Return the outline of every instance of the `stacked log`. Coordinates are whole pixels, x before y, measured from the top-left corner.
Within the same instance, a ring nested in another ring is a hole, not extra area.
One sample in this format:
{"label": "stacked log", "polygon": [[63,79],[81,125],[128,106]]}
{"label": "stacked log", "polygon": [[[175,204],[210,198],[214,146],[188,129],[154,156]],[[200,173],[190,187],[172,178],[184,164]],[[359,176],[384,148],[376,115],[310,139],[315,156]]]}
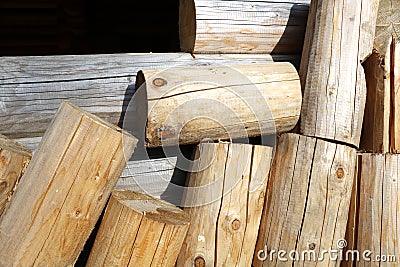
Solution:
{"label": "stacked log", "polygon": [[[379,4],[373,54],[364,63],[367,82],[367,99],[360,147],[362,152],[358,156],[358,174],[355,180],[358,186],[354,188],[347,232],[346,237],[348,244],[346,255],[353,251],[359,251],[359,261],[351,256],[342,266],[376,266],[380,265],[397,266],[396,259],[398,260],[398,241],[399,237],[397,231],[393,229],[399,220],[395,210],[399,204],[398,181],[398,170],[399,154],[390,154],[400,152],[399,139],[399,127],[398,90],[399,64],[400,56],[398,46],[399,19],[398,14],[400,7],[398,1],[386,0],[381,0]],[[366,252],[367,258],[362,254]]]}
{"label": "stacked log", "polygon": [[299,78],[296,70],[291,63],[280,63],[203,67],[184,67],[160,70],[144,70],[138,73],[137,78],[139,90],[146,90],[147,99],[136,99],[138,106],[148,99],[148,114],[146,128],[146,147],[152,147],[166,146],[177,144],[193,144],[198,143],[204,139],[219,140],[259,136],[289,131],[294,128],[299,118],[302,98]]}
{"label": "stacked log", "polygon": [[126,159],[132,154],[137,142],[136,138],[116,127],[64,101],[61,106],[40,144],[31,161],[6,212],[2,217],[0,223],[0,266],[65,266],[74,264],[102,211],[113,188],[125,165]]}
{"label": "stacked log", "polygon": [[0,135],[0,217],[3,213],[6,205],[10,200],[21,177],[24,173],[29,162],[31,158],[31,151],[22,145],[14,141],[9,139],[2,135]]}
{"label": "stacked log", "polygon": [[[200,145],[197,151],[199,161],[194,168],[188,179],[188,190],[184,200],[185,210],[190,218],[190,226],[177,262],[177,266],[250,266],[251,264],[264,202],[272,153],[272,148],[264,146],[255,146],[244,144],[218,143],[205,143]],[[195,191],[189,191],[192,187]]]}
{"label": "stacked log", "polygon": [[[313,264],[330,265],[340,264],[341,259],[324,256],[320,259],[322,251],[339,250],[343,248],[339,243],[345,236],[356,163],[356,152],[355,147],[359,147],[366,95],[366,84],[363,67],[360,62],[364,61],[372,51],[378,4],[377,0],[364,1],[358,0],[349,5],[341,1],[311,1],[300,71],[304,97],[301,114],[300,131],[304,136],[283,134],[279,139],[276,158],[271,170],[271,185],[265,205],[254,261],[254,266],[303,265]],[[301,257],[290,258],[288,254],[293,250],[300,254],[305,251],[315,251],[318,262],[312,259]],[[283,262],[272,255],[271,250],[276,251],[284,250],[288,261]],[[278,232],[272,227],[278,225]]]}
{"label": "stacked log", "polygon": [[148,196],[130,191],[122,190],[124,191],[114,191],[108,205],[88,261],[86,266],[160,266],[171,267],[175,266],[176,260],[189,226],[187,215],[181,210],[166,202],[152,198]]}
{"label": "stacked log", "polygon": [[260,53],[297,54],[301,54],[310,0],[268,1],[230,1],[218,0],[214,1],[200,0],[180,0],[179,29],[181,50],[187,52],[196,53]]}
{"label": "stacked log", "polygon": [[[333,250],[338,249],[338,241],[344,238],[354,174],[354,167],[356,159],[356,150],[348,146],[337,144],[319,139],[295,134],[284,134],[279,137],[275,156],[270,175],[270,182],[268,188],[269,195],[265,204],[253,265],[258,266],[279,266],[286,262],[279,261],[277,255],[270,254],[270,251],[284,251],[288,266],[294,262],[299,265],[317,261],[323,250]],[[304,251],[315,252],[316,257],[308,261],[300,257]],[[329,256],[317,263],[325,267],[329,265]],[[298,252],[296,260],[291,260],[288,253],[294,250]]]}

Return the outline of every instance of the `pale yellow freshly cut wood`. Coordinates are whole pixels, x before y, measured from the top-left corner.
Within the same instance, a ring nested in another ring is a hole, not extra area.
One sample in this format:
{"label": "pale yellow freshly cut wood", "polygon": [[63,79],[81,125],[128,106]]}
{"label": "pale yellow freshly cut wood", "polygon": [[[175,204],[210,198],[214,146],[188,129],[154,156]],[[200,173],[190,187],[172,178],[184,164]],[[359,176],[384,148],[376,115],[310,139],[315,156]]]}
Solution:
{"label": "pale yellow freshly cut wood", "polygon": [[3,213],[8,201],[10,201],[16,187],[21,177],[24,173],[29,162],[31,158],[31,151],[22,145],[0,134],[0,217]]}
{"label": "pale yellow freshly cut wood", "polygon": [[322,0],[311,2],[310,10],[300,70],[304,93],[304,101],[301,116],[300,130],[302,134],[347,143],[358,147],[360,139],[366,95],[366,89],[364,71],[361,64],[372,51],[379,0],[355,0],[350,3],[340,0]]}
{"label": "pale yellow freshly cut wood", "polygon": [[175,266],[176,260],[189,226],[189,220],[186,213],[169,203],[149,197],[149,196],[131,191],[113,191],[110,201],[108,205],[88,261],[86,267],[109,266],[138,266],[142,267],[151,266],[160,266],[171,267]]}
{"label": "pale yellow freshly cut wood", "polygon": [[[307,257],[302,262],[301,253],[307,250],[315,251],[317,257],[322,250],[337,249],[337,242],[345,237],[346,228],[356,161],[356,149],[318,139],[294,134],[283,134],[279,138],[273,164],[271,168],[270,179],[267,190],[268,194],[264,209],[253,263],[255,267],[264,266],[338,266],[340,261],[330,261],[329,257],[325,257],[323,261],[308,261]],[[278,261],[277,253],[273,254],[258,253],[266,248],[268,252],[272,250],[284,250],[288,253],[293,250],[300,252],[299,261],[291,261],[288,254],[285,256],[289,261]]]}
{"label": "pale yellow freshly cut wood", "polygon": [[146,131],[146,146],[154,147],[179,143],[184,144],[198,143],[206,137],[213,140],[224,139],[243,138],[289,131],[296,125],[300,113],[302,97],[299,77],[294,67],[289,63],[268,63],[264,64],[240,65],[228,66],[180,67],[169,69],[139,71],[137,83],[141,91],[145,85],[148,101],[148,115]]}
{"label": "pale yellow freshly cut wood", "polygon": [[270,53],[297,54],[301,53],[306,26],[310,0],[267,1],[263,0],[259,1],[237,0],[232,1],[222,0],[180,0],[179,24],[180,30],[180,42],[182,51],[197,53]]}
{"label": "pale yellow freshly cut wood", "polygon": [[238,54],[230,55],[196,55],[195,59],[189,53],[141,53],[137,54],[82,55],[51,56],[35,57],[31,56],[23,57],[0,57],[0,133],[12,138],[41,137],[45,131],[58,108],[61,100],[66,100],[114,124],[121,123],[128,104],[134,93],[134,86],[137,72],[144,69],[167,68],[185,65],[202,66],[262,63],[276,61],[289,61],[299,63],[299,55],[275,55],[253,54],[242,55]]}
{"label": "pale yellow freshly cut wood", "polygon": [[360,196],[357,247],[358,251],[370,250],[372,253],[370,257],[375,260],[378,254],[389,259],[388,255],[394,255],[398,261],[394,262],[392,257],[388,262],[382,263],[376,262],[360,261],[356,266],[398,266],[398,262],[400,257],[400,246],[399,242],[400,238],[400,232],[398,228],[400,221],[399,207],[400,203],[400,155],[388,154],[361,154],[360,158],[361,162],[360,167]]}
{"label": "pale yellow freshly cut wood", "polygon": [[222,143],[216,144],[207,143],[201,144],[197,152],[199,159],[197,172],[191,173],[189,177],[189,188],[195,189],[187,193],[184,200],[191,224],[177,261],[177,266],[251,266],[260,221],[264,202],[272,153],[272,147],[238,144]]}
{"label": "pale yellow freshly cut wood", "polygon": [[102,211],[110,194],[126,163],[126,159],[130,157],[137,143],[137,139],[118,128],[64,101],[49,128],[46,132],[27,169],[19,184],[9,207],[0,222],[0,266],[66,266],[74,264]]}

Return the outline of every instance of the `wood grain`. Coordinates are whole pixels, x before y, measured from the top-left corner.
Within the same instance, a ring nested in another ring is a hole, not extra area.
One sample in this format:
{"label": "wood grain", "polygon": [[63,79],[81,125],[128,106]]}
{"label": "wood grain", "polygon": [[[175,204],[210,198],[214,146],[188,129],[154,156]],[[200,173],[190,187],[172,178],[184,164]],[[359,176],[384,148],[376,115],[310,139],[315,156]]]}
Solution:
{"label": "wood grain", "polygon": [[160,266],[171,267],[175,266],[175,262],[189,226],[189,220],[187,216],[183,211],[168,203],[163,201],[157,200],[148,196],[130,191],[123,190],[121,191],[113,191],[110,201],[108,205],[88,261],[86,266],[144,266]]}
{"label": "wood grain", "polygon": [[188,51],[194,53],[266,53],[297,54],[301,53],[310,1],[306,0],[272,1],[249,1],[237,0],[233,1],[219,0],[215,1],[205,0],[180,0],[180,42],[182,51]]}
{"label": "wood grain", "polygon": [[300,132],[305,135],[342,142],[359,147],[366,95],[366,89],[364,71],[360,62],[364,61],[372,51],[379,0],[356,0],[349,5],[340,0],[320,0],[311,4],[306,35],[306,45],[303,50],[303,56],[301,70],[304,94],[304,99],[301,117]]}
{"label": "wood grain", "polygon": [[363,64],[365,69],[367,82],[367,99],[360,147],[362,151],[377,153],[386,153],[390,152],[397,153],[400,151],[400,112],[398,107],[399,103],[399,71],[400,52],[398,47],[400,18],[398,15],[400,6],[398,1],[386,0],[380,0],[379,6],[374,45],[374,52]]}
{"label": "wood grain", "polygon": [[299,62],[299,57],[295,55],[285,56],[276,55],[272,56],[268,55],[197,55],[195,59],[189,54],[180,53],[160,54],[123,54],[101,55],[59,56],[33,57],[0,57],[0,133],[12,138],[22,138],[42,136],[59,106],[62,100],[66,100],[114,124],[118,124],[122,119],[126,108],[134,92],[134,87],[137,71],[144,69],[167,68],[177,66],[186,66],[190,65],[204,66],[261,63],[270,62],[274,60]]}
{"label": "wood grain", "polygon": [[118,128],[78,108],[67,102],[63,102],[32,159],[21,181],[9,207],[0,222],[0,266],[66,266],[74,264],[101,213],[112,190],[125,165],[125,159],[130,157],[137,143],[137,139]]}
{"label": "wood grain", "polygon": [[[325,257],[323,261],[313,261],[312,256],[310,262],[306,256],[304,261],[301,256],[304,251],[314,251],[319,258],[321,250],[337,249],[337,242],[345,237],[346,228],[356,161],[356,149],[314,138],[302,136],[295,134],[284,134],[279,137],[274,161],[271,168],[270,179],[267,190],[268,194],[263,213],[263,217],[260,227],[253,265],[257,267],[262,266],[339,266],[340,261],[330,261],[329,257]],[[277,251],[284,250],[288,253],[293,250],[297,250],[299,254],[299,261],[291,261],[288,254],[284,255],[289,261],[279,261],[276,253],[272,255],[271,250]],[[267,248],[266,260],[261,259],[266,255],[261,252]]]}
{"label": "wood grain", "polygon": [[[398,211],[400,200],[399,179],[400,171],[400,159],[399,155],[391,154],[365,154],[360,155],[361,164],[360,165],[360,198],[357,246],[358,251],[371,250],[371,258],[375,260],[378,255],[384,256],[393,255],[399,259],[399,247],[400,233],[397,228],[400,218]],[[363,260],[357,263],[357,266],[398,266],[398,262],[388,262],[382,263],[376,262],[369,262]]]}
{"label": "wood grain", "polygon": [[301,88],[297,72],[291,63],[275,63],[206,67],[185,67],[169,69],[143,70],[138,75],[140,90],[146,90],[148,102],[148,113],[146,129],[146,147],[168,146],[178,144],[188,144],[199,143],[204,139],[219,140],[251,137],[278,133],[288,131],[294,128],[298,120],[301,107]]}
{"label": "wood grain", "polygon": [[21,177],[24,173],[30,161],[32,155],[30,150],[18,143],[0,134],[0,216],[2,215],[5,209],[7,204],[11,199],[18,183]]}
{"label": "wood grain", "polygon": [[177,266],[251,266],[252,259],[264,202],[272,153],[272,147],[225,143],[209,144],[201,144],[197,151],[200,160],[188,178],[189,188],[196,188],[190,193],[186,194],[184,201],[191,223],[177,262]]}
{"label": "wood grain", "polygon": [[391,104],[390,81],[387,77],[390,77],[390,59],[388,63],[384,56],[375,50],[372,54],[364,63],[364,67],[366,76],[367,94],[362,132],[360,144],[360,149],[363,151],[378,153],[385,153],[390,151],[390,122]]}

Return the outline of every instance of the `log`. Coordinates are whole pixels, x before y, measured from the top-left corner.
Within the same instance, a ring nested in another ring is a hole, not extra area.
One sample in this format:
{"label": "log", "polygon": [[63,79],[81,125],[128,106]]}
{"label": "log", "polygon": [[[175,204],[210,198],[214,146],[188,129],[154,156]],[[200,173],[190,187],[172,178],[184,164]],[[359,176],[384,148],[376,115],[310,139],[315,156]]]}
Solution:
{"label": "log", "polygon": [[10,201],[16,187],[21,177],[24,173],[28,165],[32,155],[30,150],[18,143],[0,134],[0,216],[2,215],[6,207],[6,204]]}
{"label": "log", "polygon": [[257,238],[257,234],[264,202],[269,170],[272,157],[272,147],[224,143],[215,144],[211,143],[205,143],[200,145],[197,151],[199,161],[197,166],[189,176],[189,188],[186,192],[184,199],[185,210],[190,216],[190,227],[177,261],[177,266],[251,266],[252,259]]}
{"label": "log", "polygon": [[219,0],[215,1],[203,0],[180,0],[179,22],[180,44],[182,51],[194,53],[266,53],[297,54],[301,53],[306,26],[310,0],[268,1],[249,1],[239,0],[233,1]]}
{"label": "log", "polygon": [[43,135],[59,106],[61,100],[66,100],[112,123],[121,125],[125,110],[134,92],[134,85],[137,72],[142,69],[167,68],[182,65],[223,65],[261,63],[274,60],[299,62],[299,57],[295,55],[285,56],[276,55],[272,56],[268,55],[197,55],[195,59],[189,54],[178,53],[164,54],[124,54],[102,55],[57,56],[35,57],[0,57],[0,133],[14,139],[18,138],[39,137]]}
{"label": "log", "polygon": [[[396,256],[398,262],[400,248],[399,246],[400,234],[398,227],[400,220],[400,216],[398,210],[400,203],[399,179],[400,169],[400,155],[390,154],[369,154],[365,153],[360,155],[360,195],[357,247],[358,251],[370,250],[372,262],[367,261],[361,257],[361,261],[357,263],[357,266],[381,266],[381,264],[387,266],[398,266],[396,259],[390,256]],[[377,262],[375,256],[381,256],[382,263]],[[386,257],[386,260],[382,257]]]}
{"label": "log", "polygon": [[[340,266],[340,260],[331,259],[326,254],[323,260],[317,262],[315,258],[320,258],[321,251],[339,249],[338,241],[344,238],[345,234],[355,169],[356,159],[356,150],[353,148],[319,139],[293,134],[284,134],[279,137],[274,160],[270,174],[270,180],[267,190],[268,194],[264,209],[253,263],[254,267],[267,266]],[[288,261],[278,260],[278,254],[280,250],[287,251],[282,257]],[[312,253],[302,257],[305,251],[315,252],[314,257]],[[298,254],[289,254],[292,250],[296,250]],[[290,259],[299,259],[294,261]]]}
{"label": "log", "polygon": [[341,142],[359,147],[365,103],[366,91],[364,72],[360,62],[365,60],[372,51],[376,20],[379,0],[356,0],[350,5],[338,0],[319,0],[311,3],[300,70],[304,93],[304,101],[301,115],[300,132],[305,135]]}
{"label": "log", "polygon": [[63,102],[61,106],[33,157],[6,212],[2,217],[0,223],[0,266],[66,266],[74,264],[101,213],[112,190],[125,165],[125,159],[130,157],[137,141],[134,137],[118,128],[78,108],[67,102]]}
{"label": "log", "polygon": [[[209,139],[213,140],[242,138],[279,133],[293,129],[299,118],[301,106],[301,88],[297,71],[290,63],[269,63],[265,64],[242,65],[211,67],[190,67],[156,70],[144,70],[138,73],[138,90],[146,90],[148,102],[148,112],[147,123],[145,131],[147,147],[168,146],[178,144],[191,144],[198,143],[204,139]],[[143,105],[144,99],[138,98],[136,106]]]}
{"label": "log", "polygon": [[108,205],[88,261],[86,267],[97,266],[160,266],[171,267],[175,266],[176,260],[189,226],[189,221],[187,215],[180,209],[166,202],[152,198],[148,196],[130,191],[114,191]]}

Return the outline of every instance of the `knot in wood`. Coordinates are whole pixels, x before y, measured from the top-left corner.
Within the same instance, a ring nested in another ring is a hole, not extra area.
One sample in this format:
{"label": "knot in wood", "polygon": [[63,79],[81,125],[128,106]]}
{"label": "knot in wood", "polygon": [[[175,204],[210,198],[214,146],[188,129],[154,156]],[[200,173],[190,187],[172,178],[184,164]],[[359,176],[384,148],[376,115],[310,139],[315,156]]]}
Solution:
{"label": "knot in wood", "polygon": [[159,87],[161,87],[167,84],[167,81],[165,79],[161,78],[155,78],[153,81],[153,85]]}
{"label": "knot in wood", "polygon": [[310,251],[311,250],[315,250],[316,246],[316,244],[314,243],[310,243],[309,246]]}
{"label": "knot in wood", "polygon": [[205,267],[205,259],[203,257],[199,256],[195,258],[194,262],[194,266],[197,267]]}
{"label": "knot in wood", "polygon": [[342,168],[338,168],[336,172],[336,174],[339,179],[343,179],[345,175],[344,169]]}
{"label": "knot in wood", "polygon": [[232,229],[236,231],[240,229],[238,228],[240,228],[241,224],[240,220],[236,219],[234,219],[231,224]]}

